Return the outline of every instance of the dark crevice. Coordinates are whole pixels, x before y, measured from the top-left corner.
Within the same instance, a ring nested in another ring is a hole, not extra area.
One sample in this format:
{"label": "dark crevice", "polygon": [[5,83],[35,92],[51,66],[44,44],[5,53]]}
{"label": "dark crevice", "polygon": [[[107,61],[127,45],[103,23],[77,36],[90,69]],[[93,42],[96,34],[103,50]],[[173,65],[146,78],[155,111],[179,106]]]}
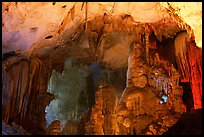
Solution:
{"label": "dark crevice", "polygon": [[194,108],[193,96],[190,84],[190,82],[180,82],[179,86],[180,84],[183,88],[183,97],[182,97],[184,105],[186,105],[186,111],[189,112],[187,111],[192,111]]}

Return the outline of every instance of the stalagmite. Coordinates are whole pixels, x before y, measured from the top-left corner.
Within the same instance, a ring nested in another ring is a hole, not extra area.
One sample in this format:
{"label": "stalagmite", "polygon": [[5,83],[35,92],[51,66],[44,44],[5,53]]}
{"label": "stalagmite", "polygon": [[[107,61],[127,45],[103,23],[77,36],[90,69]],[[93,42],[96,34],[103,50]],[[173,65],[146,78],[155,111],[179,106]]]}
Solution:
{"label": "stalagmite", "polygon": [[113,87],[109,84],[105,82],[102,82],[99,86],[99,91],[96,92],[96,103],[92,109],[91,113],[92,113],[90,121],[86,123],[85,130],[86,128],[86,134],[103,135],[112,135],[117,133],[117,125],[115,125],[116,117],[115,112],[116,114],[116,106],[118,101],[118,97],[117,93]]}

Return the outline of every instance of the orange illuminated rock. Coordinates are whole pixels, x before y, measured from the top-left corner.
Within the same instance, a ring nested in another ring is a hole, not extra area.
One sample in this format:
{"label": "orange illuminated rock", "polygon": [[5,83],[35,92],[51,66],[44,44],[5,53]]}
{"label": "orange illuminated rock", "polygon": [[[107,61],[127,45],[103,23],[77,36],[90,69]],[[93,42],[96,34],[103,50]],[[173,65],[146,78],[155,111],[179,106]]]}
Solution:
{"label": "orange illuminated rock", "polygon": [[48,126],[47,131],[48,129],[47,134],[52,135],[60,135],[61,131],[61,127],[60,122],[59,120],[55,120]]}

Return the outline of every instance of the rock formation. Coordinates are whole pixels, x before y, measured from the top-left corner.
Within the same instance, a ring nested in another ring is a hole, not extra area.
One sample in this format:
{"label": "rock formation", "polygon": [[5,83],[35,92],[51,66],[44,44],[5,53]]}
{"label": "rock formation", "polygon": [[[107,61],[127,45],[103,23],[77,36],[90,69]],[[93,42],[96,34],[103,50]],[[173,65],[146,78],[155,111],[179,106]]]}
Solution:
{"label": "rock formation", "polygon": [[101,135],[112,135],[117,134],[118,131],[116,121],[117,116],[116,114],[116,110],[118,99],[117,91],[114,88],[114,87],[109,84],[105,82],[102,82],[99,86],[99,91],[96,92],[96,100],[95,104],[92,108],[91,112],[91,116],[90,121],[87,122],[85,127],[86,131],[85,135],[86,134]]}
{"label": "rock formation", "polygon": [[50,135],[60,135],[61,131],[61,127],[60,122],[59,120],[57,120],[53,121],[48,127],[47,130],[47,134]]}
{"label": "rock formation", "polygon": [[[23,8],[27,3],[11,3],[3,3],[3,24],[2,29],[4,30],[2,62],[2,108],[3,134],[22,134],[43,135],[47,134],[56,135],[93,135],[162,135],[180,119],[183,113],[195,109],[202,108],[202,56],[201,49],[197,47],[192,28],[183,21],[168,2],[168,8],[161,9],[162,15],[154,13],[144,13],[149,17],[125,14],[120,13],[120,8],[123,9],[119,3],[113,3],[110,11],[105,9],[104,4],[96,4],[103,9],[103,14],[95,14],[88,11],[91,5],[86,3],[77,3],[69,5],[57,3],[45,3],[45,7],[52,7],[58,10],[48,13],[41,9],[42,5],[39,3],[32,3],[33,7]],[[42,14],[42,25],[38,26],[33,21],[32,15],[40,19]],[[188,103],[184,102],[186,93],[192,94],[192,103]],[[27,132],[12,132],[21,127]],[[47,17],[51,25],[44,23]],[[146,3],[135,4],[139,9],[141,5]],[[157,10],[159,7],[153,3]],[[13,16],[17,9],[16,14],[19,16]],[[83,10],[85,5],[87,11]],[[11,128],[13,131],[6,131]],[[29,20],[32,22],[30,27]],[[32,13],[29,16],[28,11]],[[84,15],[86,11],[86,19]],[[52,18],[56,18],[55,22]]]}

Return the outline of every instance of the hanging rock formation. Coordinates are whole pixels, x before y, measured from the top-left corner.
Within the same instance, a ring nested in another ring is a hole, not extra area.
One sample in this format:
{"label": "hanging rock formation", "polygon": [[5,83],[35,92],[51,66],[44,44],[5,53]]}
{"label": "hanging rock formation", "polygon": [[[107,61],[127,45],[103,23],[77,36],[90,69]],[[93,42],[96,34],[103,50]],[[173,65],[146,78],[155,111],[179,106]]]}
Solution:
{"label": "hanging rock formation", "polygon": [[3,61],[3,65],[2,74],[4,83],[3,84],[3,94],[2,92],[3,100],[2,109],[4,110],[2,114],[2,119],[7,123],[11,119],[17,124],[23,127],[23,128],[31,133],[38,134],[43,134],[45,131],[45,117],[41,117],[45,112],[45,108],[49,101],[53,100],[53,95],[46,92],[49,73],[49,65],[42,66],[49,63],[45,60],[38,59],[33,56],[29,57],[22,55],[19,56],[12,56]]}
{"label": "hanging rock formation", "polygon": [[[60,9],[58,14],[65,13],[62,19],[57,18],[60,23],[56,22],[54,26],[54,30],[48,27],[50,32],[41,40],[34,42],[37,38],[27,43],[34,43],[30,48],[25,45],[21,49],[13,51],[6,49],[7,45],[3,45],[4,49],[2,59],[2,121],[6,124],[10,124],[15,123],[23,128],[28,132],[34,135],[42,134],[63,135],[83,134],[106,135],[125,135],[129,134],[144,135],[161,135],[174,125],[184,111],[182,96],[186,91],[179,84],[183,82],[188,82],[190,83],[194,101],[194,109],[202,108],[202,82],[201,49],[194,45],[193,40],[189,40],[184,32],[178,33],[182,31],[189,31],[184,28],[167,13],[164,17],[149,23],[134,20],[133,16],[126,14],[111,14],[108,11],[101,15],[95,15],[94,17],[83,22],[81,16],[77,19],[74,14],[78,15],[83,10],[74,10],[78,7],[83,8],[83,3],[74,5],[64,5],[62,6],[58,3],[48,3],[47,5],[51,7],[55,5]],[[17,16],[13,18],[23,24],[24,19],[31,18],[25,15],[21,6],[28,3],[7,3],[7,6],[11,5],[12,8],[2,9],[9,12],[3,14],[6,18],[20,6],[22,16]],[[18,48],[22,43],[15,40],[25,35],[18,31],[11,34],[15,38],[12,42],[15,44],[14,48]],[[40,27],[31,27],[28,34],[33,34],[39,31]],[[8,23],[4,17],[3,21],[5,24],[2,29],[9,29]],[[52,13],[47,15],[42,17],[51,17]],[[4,42],[8,45],[9,37]],[[68,13],[62,10],[68,8]],[[28,52],[21,52],[28,48]],[[4,35],[10,35],[9,32]],[[40,35],[44,35],[41,31]]]}
{"label": "hanging rock formation", "polygon": [[[104,122],[108,119],[103,111],[103,104],[109,103],[109,107],[114,102],[114,98],[109,102],[106,101],[106,98],[101,98],[103,92],[96,92],[96,104],[92,109],[91,116],[91,120],[87,123],[86,128],[88,134],[97,134],[101,135],[108,134],[110,130],[115,131],[114,134],[126,135],[129,134],[145,134],[160,135],[167,131],[169,127],[176,123],[182,113],[184,112],[182,104],[182,88],[179,84],[179,73],[174,67],[168,68],[168,61],[165,61],[166,66],[159,58],[159,56],[156,52],[155,59],[156,60],[152,60],[150,55],[150,63],[153,67],[148,67],[143,53],[145,48],[140,44],[132,43],[128,60],[127,82],[127,86],[124,91],[118,103],[116,103],[116,111],[114,114],[116,120],[114,120],[114,127],[109,120],[109,124]],[[160,104],[160,100],[163,95],[169,96],[165,104]],[[159,80],[166,77],[162,82]],[[97,122],[100,118],[102,122]],[[147,80],[152,78],[152,81]],[[165,65],[162,68],[161,65]],[[145,76],[145,79],[142,77]]]}

